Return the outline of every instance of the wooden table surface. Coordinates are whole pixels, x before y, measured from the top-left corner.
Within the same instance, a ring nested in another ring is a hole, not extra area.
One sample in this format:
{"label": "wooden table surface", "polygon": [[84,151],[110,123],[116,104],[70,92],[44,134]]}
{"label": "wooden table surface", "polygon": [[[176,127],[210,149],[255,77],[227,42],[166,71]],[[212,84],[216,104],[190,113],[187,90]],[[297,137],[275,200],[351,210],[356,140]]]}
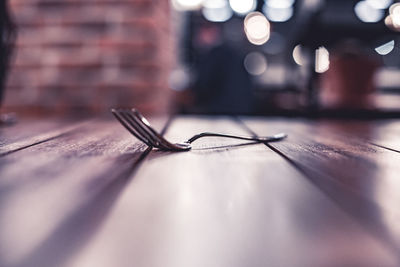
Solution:
{"label": "wooden table surface", "polygon": [[207,117],[177,117],[172,120],[154,119],[150,121],[172,141],[182,141],[199,132],[210,131],[234,134],[263,135],[285,132],[289,134],[286,140],[265,145],[220,138],[205,138],[195,142],[190,152],[165,152],[149,149],[134,138],[114,120],[95,119],[81,122],[71,122],[52,120],[24,120],[13,126],[0,128],[0,267],[35,266],[107,267],[112,266],[159,267],[201,267],[266,266],[295,267],[400,266],[400,121],[313,121],[294,119]]}

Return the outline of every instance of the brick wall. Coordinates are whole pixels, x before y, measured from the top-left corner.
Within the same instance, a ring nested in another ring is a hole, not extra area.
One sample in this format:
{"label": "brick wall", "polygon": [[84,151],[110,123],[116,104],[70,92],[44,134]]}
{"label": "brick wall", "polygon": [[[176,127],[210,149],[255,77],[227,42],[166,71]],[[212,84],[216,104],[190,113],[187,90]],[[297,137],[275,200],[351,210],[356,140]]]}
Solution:
{"label": "brick wall", "polygon": [[168,0],[10,0],[10,5],[19,29],[18,34],[16,54],[8,82],[4,105],[10,109],[21,110],[63,112],[77,111],[96,112],[105,112],[110,107],[118,106],[127,107],[134,106],[146,113],[164,113],[168,107],[168,94],[167,81],[173,53],[170,28],[170,9]]}

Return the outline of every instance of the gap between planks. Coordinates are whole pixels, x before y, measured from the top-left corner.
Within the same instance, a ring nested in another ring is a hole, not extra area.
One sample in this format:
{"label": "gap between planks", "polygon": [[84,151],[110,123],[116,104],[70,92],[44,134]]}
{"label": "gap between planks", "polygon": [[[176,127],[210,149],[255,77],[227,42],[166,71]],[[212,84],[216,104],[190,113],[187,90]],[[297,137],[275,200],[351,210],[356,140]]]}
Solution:
{"label": "gap between planks", "polygon": [[[316,170],[310,169],[300,163],[298,163],[289,156],[288,156],[275,145],[268,143],[264,145],[277,154],[302,174],[307,180],[328,197],[342,210],[350,216],[355,219],[356,222],[384,244],[391,251],[396,255],[399,255],[398,260],[400,263],[400,245],[396,239],[390,233],[384,223],[379,220],[379,216],[374,215],[379,215],[381,207],[376,203],[360,195],[358,195],[341,185],[338,181],[323,173],[318,173]],[[258,137],[258,134],[239,117],[234,117],[234,120],[251,135]],[[374,143],[368,142],[370,144],[392,152],[400,152]]]}
{"label": "gap between planks", "polygon": [[66,135],[71,133],[78,128],[90,123],[90,121],[86,121],[84,122],[78,123],[71,126],[67,126],[62,128],[63,129],[49,131],[44,133],[39,134],[31,137],[25,138],[22,140],[11,143],[6,145],[1,148],[6,151],[0,152],[0,158],[16,152],[23,150],[27,148],[47,142]]}
{"label": "gap between planks", "polygon": [[[7,144],[1,147],[2,151],[0,151],[0,158],[16,152],[29,148],[33,146],[39,145],[44,143],[64,136],[72,133],[80,128],[85,126],[97,120],[94,119],[90,120],[63,127],[60,129],[52,130],[37,134],[33,136],[24,138],[21,140]],[[167,131],[173,120],[173,116],[170,116],[162,127],[161,132],[162,135]]]}
{"label": "gap between planks", "polygon": [[[137,158],[127,154],[123,155],[116,160],[121,159],[119,163],[119,168],[115,171],[97,174],[92,180],[97,181],[102,180],[104,184],[99,188],[97,184],[96,190],[92,189],[93,193],[87,195],[79,209],[74,210],[69,214],[49,233],[47,238],[43,239],[36,247],[21,259],[14,267],[25,266],[53,266],[63,262],[90,239],[92,234],[100,227],[101,223],[110,210],[115,200],[128,181],[132,180],[136,175],[138,170],[152,150],[150,146],[137,154]],[[61,138],[72,134],[82,127],[93,121],[61,129],[57,132],[53,131],[46,133],[47,138],[9,153],[24,150],[24,148],[32,147],[40,144],[44,144],[48,141],[57,141],[57,138]],[[171,117],[162,126],[161,133],[165,133],[171,123],[172,119]],[[7,264],[0,259],[0,266],[8,266]],[[49,251],[53,251],[51,257],[47,257]],[[108,177],[105,182],[104,175]],[[76,245],[79,240],[80,245]],[[134,159],[133,163],[130,159]],[[87,218],[95,218],[91,220]],[[63,242],[59,242],[61,238]]]}
{"label": "gap between planks", "polygon": [[371,142],[367,142],[370,144],[381,148],[384,149],[388,150],[392,152],[400,153],[400,150],[398,150],[391,148],[381,145]]}

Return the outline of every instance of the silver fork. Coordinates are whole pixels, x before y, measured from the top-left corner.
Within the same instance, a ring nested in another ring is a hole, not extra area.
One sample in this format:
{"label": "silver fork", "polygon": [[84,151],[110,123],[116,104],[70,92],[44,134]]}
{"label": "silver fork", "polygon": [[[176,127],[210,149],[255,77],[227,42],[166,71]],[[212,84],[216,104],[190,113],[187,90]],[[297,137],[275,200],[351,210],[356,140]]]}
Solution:
{"label": "silver fork", "polygon": [[191,143],[200,138],[213,136],[214,137],[223,137],[230,138],[253,141],[263,143],[279,141],[287,137],[286,133],[280,133],[272,136],[262,137],[253,137],[232,135],[215,133],[205,132],[195,135],[183,143],[172,143],[167,140],[150,125],[146,118],[135,109],[111,109],[112,113],[116,118],[130,133],[149,146],[168,151],[186,151],[191,149]]}

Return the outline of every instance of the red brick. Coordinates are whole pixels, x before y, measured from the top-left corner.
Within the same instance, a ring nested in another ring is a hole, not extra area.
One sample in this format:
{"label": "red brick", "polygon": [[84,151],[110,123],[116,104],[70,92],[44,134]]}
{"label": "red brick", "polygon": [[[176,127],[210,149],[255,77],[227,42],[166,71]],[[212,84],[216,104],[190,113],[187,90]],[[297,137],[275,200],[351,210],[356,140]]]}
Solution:
{"label": "red brick", "polygon": [[6,95],[6,105],[16,108],[37,110],[46,109],[63,112],[73,109],[102,112],[113,106],[136,106],[144,109],[148,113],[166,112],[169,94],[167,86],[167,79],[173,53],[169,25],[169,3],[165,0],[152,1],[148,0],[13,0],[11,4],[19,29],[15,60],[8,84],[8,91]]}

